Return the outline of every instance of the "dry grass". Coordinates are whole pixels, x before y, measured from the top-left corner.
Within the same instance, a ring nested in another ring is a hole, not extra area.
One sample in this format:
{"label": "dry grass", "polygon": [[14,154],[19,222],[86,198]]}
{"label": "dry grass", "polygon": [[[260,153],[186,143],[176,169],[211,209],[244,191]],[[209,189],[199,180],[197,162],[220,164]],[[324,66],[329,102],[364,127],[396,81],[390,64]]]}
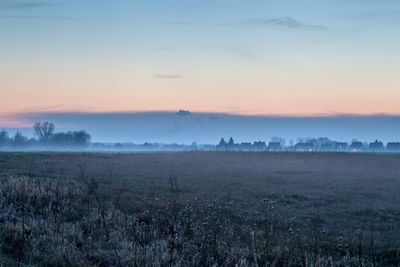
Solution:
{"label": "dry grass", "polygon": [[90,153],[0,153],[1,191],[1,230],[2,262],[7,265],[20,263],[46,266],[111,266],[174,265],[178,266],[233,265],[317,266],[336,265],[365,266],[399,266],[400,210],[398,205],[400,198],[400,155],[321,153],[260,153],[188,152],[181,153],[106,154]]}

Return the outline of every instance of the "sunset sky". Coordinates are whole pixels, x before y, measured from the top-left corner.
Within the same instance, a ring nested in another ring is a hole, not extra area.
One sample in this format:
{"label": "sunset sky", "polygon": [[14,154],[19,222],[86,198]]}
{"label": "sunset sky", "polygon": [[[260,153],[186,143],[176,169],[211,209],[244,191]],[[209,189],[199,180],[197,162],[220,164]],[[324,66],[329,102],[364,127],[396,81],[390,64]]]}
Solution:
{"label": "sunset sky", "polygon": [[10,119],[10,114],[35,112],[62,112],[173,111],[185,109],[195,112],[210,112],[261,115],[293,115],[298,116],[348,114],[400,114],[400,1],[396,0],[223,0],[148,0],[144,1],[102,0],[64,0],[56,1],[0,0],[0,121],[0,126],[14,126],[18,123]]}

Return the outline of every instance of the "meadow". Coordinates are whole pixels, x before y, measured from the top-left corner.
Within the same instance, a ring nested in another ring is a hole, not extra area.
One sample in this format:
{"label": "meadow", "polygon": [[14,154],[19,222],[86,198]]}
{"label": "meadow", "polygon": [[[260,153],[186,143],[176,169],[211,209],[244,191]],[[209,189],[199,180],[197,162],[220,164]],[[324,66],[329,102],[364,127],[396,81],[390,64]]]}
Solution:
{"label": "meadow", "polygon": [[186,152],[162,153],[118,153],[2,152],[0,158],[0,264],[7,266],[271,266],[400,266],[400,154],[324,153]]}

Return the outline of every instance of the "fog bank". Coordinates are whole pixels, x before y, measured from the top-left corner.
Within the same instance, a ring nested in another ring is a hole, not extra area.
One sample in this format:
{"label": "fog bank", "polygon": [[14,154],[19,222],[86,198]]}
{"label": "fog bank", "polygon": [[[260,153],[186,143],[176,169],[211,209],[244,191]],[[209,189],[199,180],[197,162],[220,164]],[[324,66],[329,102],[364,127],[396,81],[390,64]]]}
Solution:
{"label": "fog bank", "polygon": [[113,113],[56,113],[16,114],[7,116],[8,120],[15,120],[26,127],[2,127],[0,120],[0,129],[8,130],[12,134],[19,130],[25,135],[32,136],[33,132],[32,128],[27,126],[39,121],[52,121],[60,131],[79,130],[85,130],[92,134],[92,142],[125,142],[142,143],[146,142],[177,143],[189,144],[193,142],[216,144],[223,137],[228,138],[232,136],[238,142],[261,140],[269,140],[274,136],[279,136],[284,138],[288,141],[304,137],[325,137],[340,141],[349,141],[353,139],[368,141],[379,139],[385,142],[400,140],[400,116],[377,115],[373,116],[343,115],[324,117],[255,116],[209,113],[192,113],[188,111],[178,112]]}

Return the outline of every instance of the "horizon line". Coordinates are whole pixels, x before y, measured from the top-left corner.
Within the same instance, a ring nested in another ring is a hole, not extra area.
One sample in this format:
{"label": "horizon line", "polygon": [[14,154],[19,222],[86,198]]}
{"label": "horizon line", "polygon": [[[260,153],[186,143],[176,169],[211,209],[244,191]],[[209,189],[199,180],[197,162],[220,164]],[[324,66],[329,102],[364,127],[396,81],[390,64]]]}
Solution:
{"label": "horizon line", "polygon": [[[36,111],[30,112],[26,110],[18,112],[0,112],[0,128],[17,129],[30,128],[36,117],[42,116],[47,114],[50,115],[64,114],[75,115],[127,115],[154,114],[175,115],[183,117],[192,117],[192,115],[227,116],[246,118],[270,118],[283,119],[287,118],[302,119],[313,119],[324,118],[328,119],[333,118],[360,118],[395,117],[400,117],[400,114],[392,113],[340,113],[330,112],[294,114],[289,113],[285,114],[268,114],[246,113],[213,111],[191,111],[183,109],[175,110],[135,110],[107,111],[73,110],[59,110],[39,109]],[[182,111],[185,111],[184,115],[178,114]]]}
{"label": "horizon line", "polygon": [[180,111],[185,111],[190,112],[190,114],[200,114],[228,115],[248,117],[293,117],[304,118],[311,117],[309,118],[328,117],[350,117],[354,116],[359,117],[394,116],[400,116],[400,112],[398,113],[377,112],[369,113],[331,112],[323,112],[301,113],[268,113],[246,112],[213,111],[211,110],[205,111],[193,110],[182,108],[177,109],[173,110],[172,109],[148,110],[81,110],[77,109],[73,110],[72,109],[58,110],[50,110],[45,108],[41,110],[33,111],[24,110],[12,112],[0,112],[0,117],[27,115],[58,114],[140,114],[163,113],[177,113]]}

